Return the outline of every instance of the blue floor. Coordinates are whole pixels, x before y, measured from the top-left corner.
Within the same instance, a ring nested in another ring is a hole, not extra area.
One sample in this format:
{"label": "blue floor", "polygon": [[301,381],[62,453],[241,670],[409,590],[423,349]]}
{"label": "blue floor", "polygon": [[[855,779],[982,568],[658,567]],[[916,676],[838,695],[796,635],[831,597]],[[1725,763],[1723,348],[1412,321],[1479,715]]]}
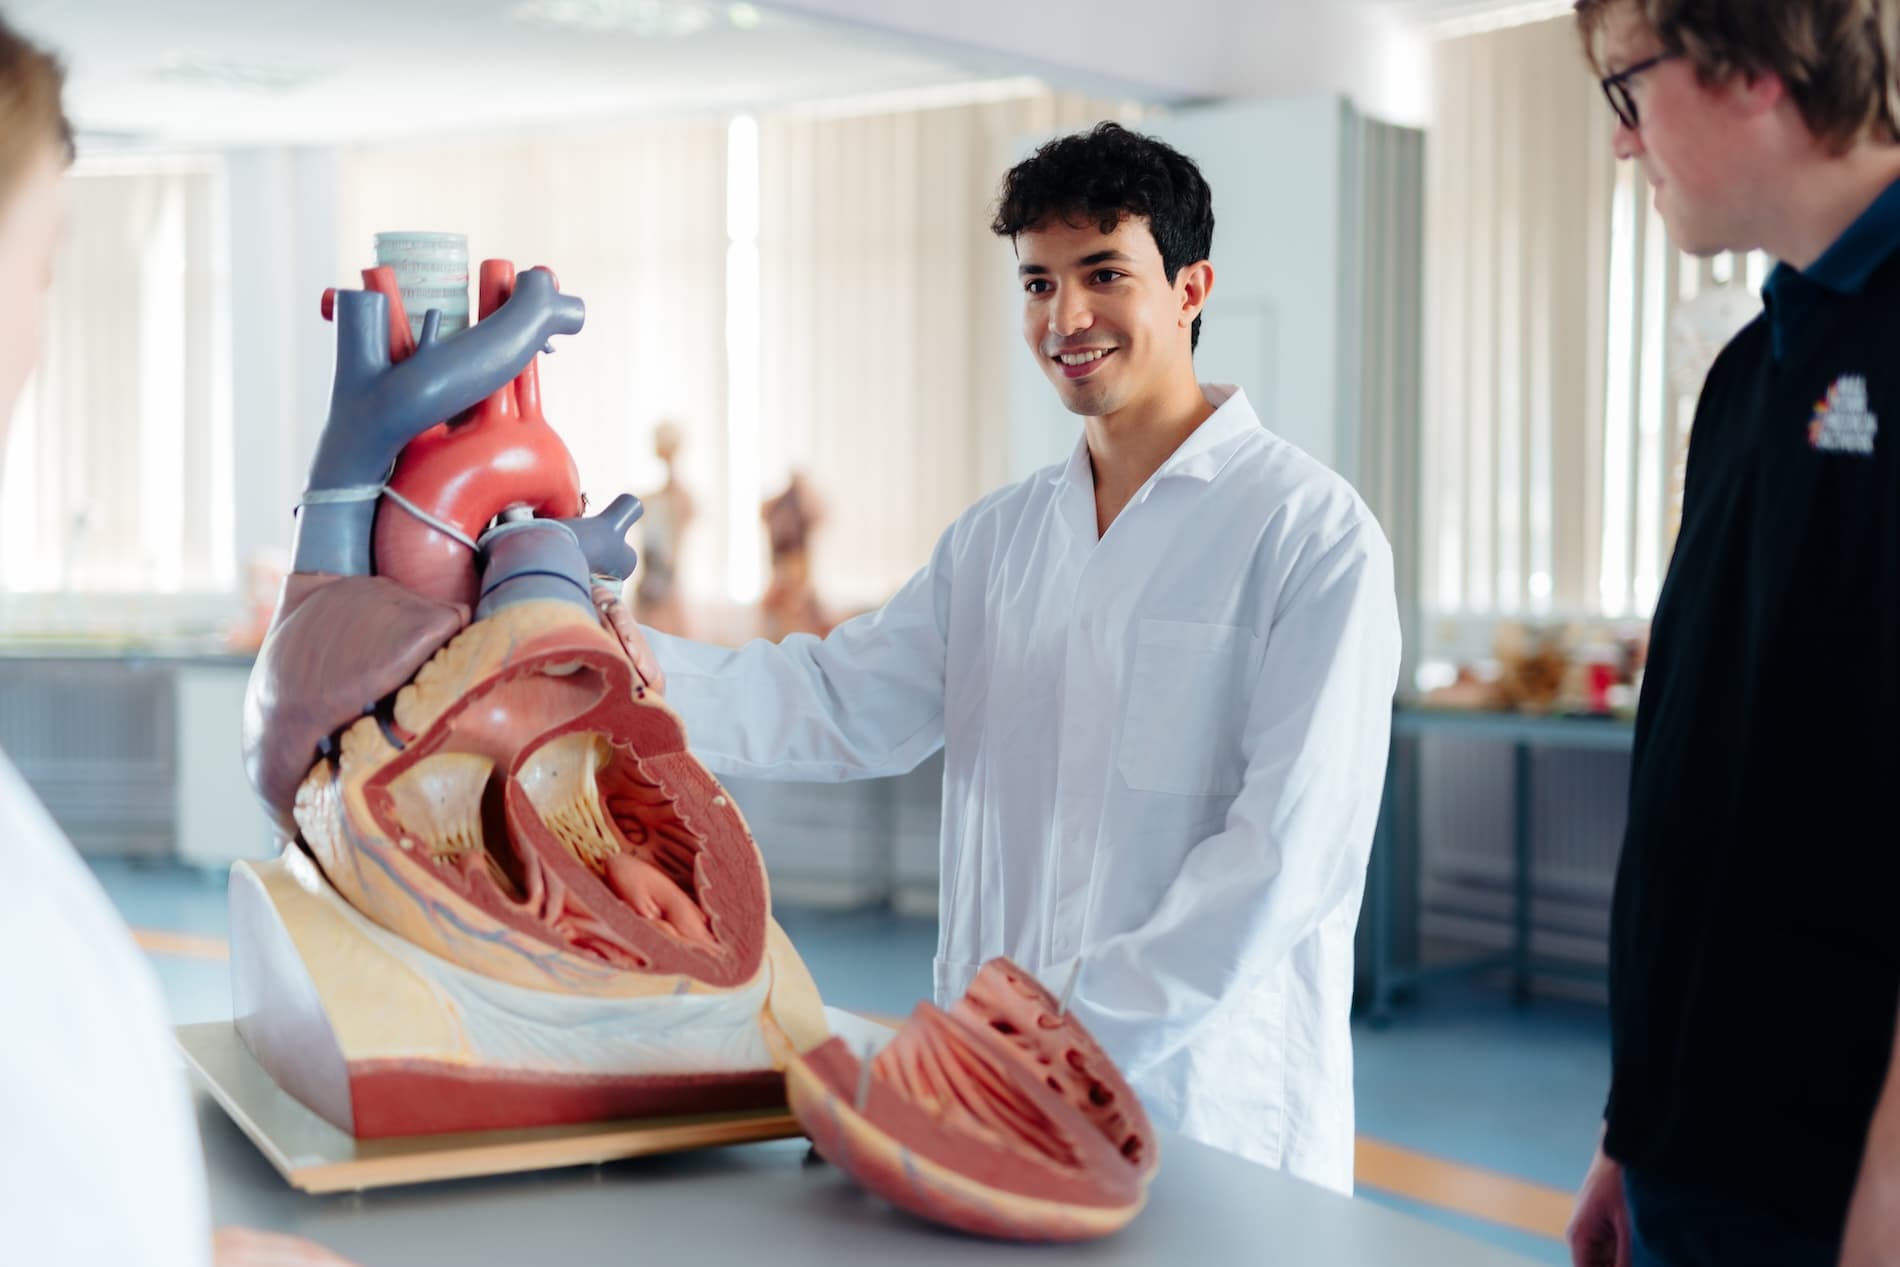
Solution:
{"label": "blue floor", "polygon": [[1580,1183],[1598,1139],[1609,1078],[1607,1019],[1602,1007],[1544,1000],[1519,1008],[1501,994],[1476,987],[1444,986],[1432,991],[1381,1031],[1362,1023],[1355,1026],[1355,1083],[1359,1133],[1392,1144],[1554,1188],[1572,1190]]}
{"label": "blue floor", "polygon": [[[1475,985],[1442,985],[1400,1011],[1385,1029],[1355,1025],[1355,1078],[1359,1133],[1388,1144],[1566,1191],[1579,1182],[1595,1144],[1608,1077],[1607,1024],[1602,1008],[1543,1000],[1519,1009],[1500,993]],[[935,923],[878,911],[832,911],[781,907],[775,912],[807,963],[828,1003],[856,1011],[902,1016],[930,992]],[[222,938],[227,930],[223,876],[166,865],[97,860],[93,869],[132,926]],[[175,1020],[182,1023],[230,1016],[228,973],[223,962],[159,954],[153,958]],[[1558,1242],[1369,1190],[1371,1199],[1548,1264],[1568,1264],[1568,1254]]]}

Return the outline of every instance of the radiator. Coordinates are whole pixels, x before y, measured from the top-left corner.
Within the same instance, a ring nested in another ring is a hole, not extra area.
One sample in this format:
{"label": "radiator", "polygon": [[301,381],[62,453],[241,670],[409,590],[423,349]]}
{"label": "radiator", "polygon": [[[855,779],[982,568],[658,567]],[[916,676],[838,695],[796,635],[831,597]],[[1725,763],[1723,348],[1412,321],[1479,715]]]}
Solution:
{"label": "radiator", "polygon": [[[1445,946],[1507,949],[1512,939],[1512,752],[1508,745],[1460,737],[1431,736],[1419,741],[1419,937],[1435,953]],[[1627,812],[1629,758],[1627,753],[1532,749],[1532,950],[1537,959],[1584,970],[1583,981],[1607,963],[1608,916],[1617,857]],[[1539,979],[1543,987],[1580,979],[1576,971],[1566,971]],[[1601,994],[1601,976],[1587,993]]]}
{"label": "radiator", "polygon": [[0,659],[0,746],[75,845],[84,852],[154,856],[171,852],[174,815],[174,739],[173,695],[169,669],[114,660],[21,659]]}

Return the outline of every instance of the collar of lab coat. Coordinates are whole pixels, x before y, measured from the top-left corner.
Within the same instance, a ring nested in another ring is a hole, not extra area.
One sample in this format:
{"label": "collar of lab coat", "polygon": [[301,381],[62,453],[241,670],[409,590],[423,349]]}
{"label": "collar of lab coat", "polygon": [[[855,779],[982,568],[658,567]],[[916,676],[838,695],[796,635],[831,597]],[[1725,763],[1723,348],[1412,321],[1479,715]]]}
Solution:
{"label": "collar of lab coat", "polygon": [[[1183,478],[1211,482],[1239,448],[1245,437],[1261,429],[1261,423],[1240,387],[1223,384],[1202,384],[1203,392],[1215,410],[1160,467],[1137,495],[1136,501],[1144,498],[1149,490],[1164,479]],[[1051,477],[1052,485],[1070,484],[1093,493],[1092,466],[1085,433],[1080,437],[1068,463]]]}

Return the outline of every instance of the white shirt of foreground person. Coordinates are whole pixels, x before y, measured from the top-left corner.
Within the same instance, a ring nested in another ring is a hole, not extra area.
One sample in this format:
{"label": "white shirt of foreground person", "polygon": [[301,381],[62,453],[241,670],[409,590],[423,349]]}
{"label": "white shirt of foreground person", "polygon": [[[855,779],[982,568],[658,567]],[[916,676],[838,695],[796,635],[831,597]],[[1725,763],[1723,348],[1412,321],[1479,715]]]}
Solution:
{"label": "white shirt of foreground person", "polygon": [[11,764],[0,754],[0,1032],[0,1262],[50,1267],[209,1267],[212,1245],[203,1162],[184,1078],[154,972],[105,894]]}
{"label": "white shirt of foreground person", "polygon": [[1149,480],[1098,540],[1089,450],[980,501],[949,527],[927,565],[880,611],[847,622],[822,641],[803,635],[728,651],[649,633],[695,753],[717,772],[782,780],[836,780],[901,773],[945,747],[937,1003],[948,1007],[988,957],[1007,954],[1059,993],[1079,955],[1085,963],[1071,1007],[1127,1075],[1157,1124],[1341,1191],[1351,1191],[1354,1137],[1349,1013],[1353,935],[1382,787],[1400,646],[1390,548],[1370,512],[1341,478],[1265,429],[1237,388],[1206,386],[1214,412]]}

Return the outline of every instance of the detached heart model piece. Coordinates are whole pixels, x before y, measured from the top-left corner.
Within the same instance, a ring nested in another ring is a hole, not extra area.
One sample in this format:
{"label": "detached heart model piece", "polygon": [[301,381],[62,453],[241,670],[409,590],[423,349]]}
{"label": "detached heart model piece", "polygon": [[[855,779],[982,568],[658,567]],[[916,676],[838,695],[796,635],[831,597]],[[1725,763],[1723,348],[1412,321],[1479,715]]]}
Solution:
{"label": "detached heart model piece", "polygon": [[1158,1163],[1155,1134],[1137,1097],[1097,1043],[1034,978],[1004,958],[983,966],[965,996],[947,1013],[925,1002],[866,1068],[839,1037],[793,1060],[786,1074],[793,1111],[823,1156],[871,1191],[912,1214],[970,1233],[999,1238],[1040,1241],[1082,1240],[1108,1235],[1125,1226],[1140,1211]]}
{"label": "detached heart model piece", "polygon": [[548,272],[484,263],[479,322],[445,339],[431,311],[415,341],[391,270],[366,270],[364,289],[326,295],[339,346],[331,408],[300,509],[294,567],[251,679],[244,724],[247,771],[289,846],[274,863],[236,865],[231,880],[232,967],[238,1032],[266,1070],[304,1104],[360,1139],[783,1105],[785,1065],[828,1037],[815,985],[772,917],[762,860],[738,808],[690,753],[680,720],[642,680],[613,628],[618,589],[636,562],[624,538],[640,507],[625,495],[586,519],[574,460],[542,414],[535,358],[553,336],[579,332],[585,310]]}

